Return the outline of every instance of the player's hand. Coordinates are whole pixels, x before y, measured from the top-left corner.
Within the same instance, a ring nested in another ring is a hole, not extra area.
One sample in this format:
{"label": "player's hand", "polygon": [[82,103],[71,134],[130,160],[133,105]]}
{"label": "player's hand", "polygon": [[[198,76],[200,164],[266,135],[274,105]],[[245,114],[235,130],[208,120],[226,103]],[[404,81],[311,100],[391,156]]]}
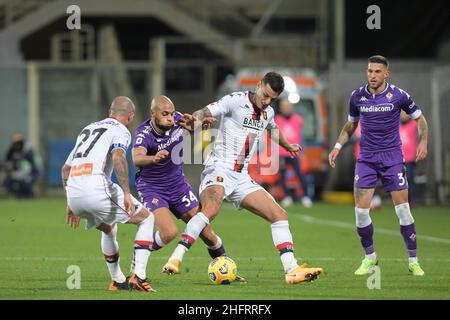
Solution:
{"label": "player's hand", "polygon": [[334,149],[329,153],[329,163],[332,168],[335,168],[335,162],[338,155],[340,151],[340,150],[336,148],[332,148]]}
{"label": "player's hand", "polygon": [[427,142],[425,141],[421,141],[418,145],[416,155],[416,162],[418,162],[424,160],[427,156]]}
{"label": "player's hand", "polygon": [[125,209],[126,213],[130,216],[133,216],[135,213],[135,206],[131,196],[130,193],[126,193],[128,192],[124,193],[124,201]]}
{"label": "player's hand", "polygon": [[193,115],[185,113],[181,119],[179,120],[178,124],[185,129],[191,132],[195,131],[194,130],[194,123],[199,120],[197,119],[193,116]]}
{"label": "player's hand", "polygon": [[67,214],[66,221],[66,222],[71,228],[75,228],[74,229],[79,227],[80,217],[76,215],[74,215],[72,211],[68,206],[66,209]]}
{"label": "player's hand", "polygon": [[158,151],[154,157],[154,162],[157,163],[165,159],[169,156],[169,151],[168,151],[164,149],[159,151]]}
{"label": "player's hand", "polygon": [[206,117],[203,121],[202,125],[202,129],[205,130],[209,129],[216,120],[216,118],[212,117]]}
{"label": "player's hand", "polygon": [[291,158],[295,158],[302,149],[302,147],[298,144],[290,144],[285,150],[289,152],[291,157]]}

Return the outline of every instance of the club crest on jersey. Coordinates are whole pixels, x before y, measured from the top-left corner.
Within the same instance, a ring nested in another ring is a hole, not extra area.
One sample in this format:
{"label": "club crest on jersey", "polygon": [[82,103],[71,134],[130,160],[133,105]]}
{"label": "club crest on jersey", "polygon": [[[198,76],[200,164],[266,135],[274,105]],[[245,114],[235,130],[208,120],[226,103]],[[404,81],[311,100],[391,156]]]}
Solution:
{"label": "club crest on jersey", "polygon": [[262,111],[263,116],[264,120],[267,120],[268,116],[267,117],[267,112],[266,111]]}
{"label": "club crest on jersey", "polygon": [[216,179],[217,181],[218,182],[223,182],[223,177],[219,176],[218,175]]}
{"label": "club crest on jersey", "polygon": [[386,95],[387,100],[390,102],[391,102],[393,95],[391,92],[388,92]]}

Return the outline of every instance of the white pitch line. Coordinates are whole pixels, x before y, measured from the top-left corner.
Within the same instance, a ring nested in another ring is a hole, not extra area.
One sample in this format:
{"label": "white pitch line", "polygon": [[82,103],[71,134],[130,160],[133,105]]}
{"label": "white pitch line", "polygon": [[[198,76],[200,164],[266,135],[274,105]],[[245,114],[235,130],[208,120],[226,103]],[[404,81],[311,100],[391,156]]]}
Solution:
{"label": "white pitch line", "polygon": [[[354,224],[349,223],[340,221],[332,220],[319,219],[310,215],[298,214],[292,214],[289,218],[296,217],[306,222],[332,226],[335,227],[354,230],[356,228]],[[419,241],[424,240],[432,242],[446,244],[450,244],[450,240],[448,239],[440,238],[432,236],[424,235],[419,233],[417,236]],[[388,229],[376,227],[374,232],[389,235],[393,235],[398,236],[400,231],[396,231]]]}
{"label": "white pitch line", "polygon": [[[81,258],[75,257],[0,257],[0,261],[43,261],[41,262],[50,261],[69,261],[73,262],[82,261],[101,261],[105,259],[102,257],[85,257]],[[338,258],[332,257],[302,257],[300,261],[309,261],[307,260],[316,261],[360,261],[360,258],[354,257],[342,257]],[[257,261],[264,261],[276,259],[269,257],[263,257],[233,256],[233,259],[237,261],[241,260],[245,260],[249,259]],[[421,261],[437,262],[441,262],[450,263],[450,258],[420,258]],[[404,261],[407,259],[404,257],[402,258],[380,258],[380,261]],[[196,256],[194,257],[189,257],[188,260],[201,260],[209,259],[206,255],[203,257]],[[151,256],[149,260],[166,260],[168,257],[155,257]]]}

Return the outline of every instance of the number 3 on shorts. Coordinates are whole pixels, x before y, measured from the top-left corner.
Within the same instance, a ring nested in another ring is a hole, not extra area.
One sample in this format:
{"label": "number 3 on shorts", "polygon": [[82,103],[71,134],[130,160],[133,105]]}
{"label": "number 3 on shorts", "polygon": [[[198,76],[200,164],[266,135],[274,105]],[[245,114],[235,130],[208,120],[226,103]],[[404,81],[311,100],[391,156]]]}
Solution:
{"label": "number 3 on shorts", "polygon": [[405,181],[406,182],[404,177],[403,174],[404,173],[398,173],[398,178],[400,181],[399,186],[401,186],[405,185]]}
{"label": "number 3 on shorts", "polygon": [[191,199],[188,199],[187,195],[184,195],[183,199],[182,197],[182,202],[185,203],[185,207],[189,207],[190,206],[192,201],[198,201],[197,197],[195,195],[192,191],[189,191],[189,198]]}

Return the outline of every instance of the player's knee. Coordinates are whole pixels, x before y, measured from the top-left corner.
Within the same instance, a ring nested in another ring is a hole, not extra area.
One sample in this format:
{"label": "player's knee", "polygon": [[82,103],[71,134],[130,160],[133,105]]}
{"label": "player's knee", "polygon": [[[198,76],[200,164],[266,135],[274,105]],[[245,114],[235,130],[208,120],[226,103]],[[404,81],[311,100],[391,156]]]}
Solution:
{"label": "player's knee", "polygon": [[282,220],[288,220],[288,216],[286,210],[279,206],[277,206],[277,208],[273,210],[272,218],[270,222],[274,223],[275,222]]}
{"label": "player's knee", "polygon": [[145,219],[150,215],[150,211],[144,207],[142,207],[141,211],[139,213],[140,217],[141,215],[143,219]]}
{"label": "player's knee", "polygon": [[204,205],[202,210],[201,212],[210,220],[216,216],[219,213],[220,209],[220,205],[219,205],[216,203],[209,203]]}
{"label": "player's knee", "polygon": [[405,226],[414,223],[414,220],[410,210],[409,204],[407,202],[405,203],[400,204],[396,206],[395,207],[395,211],[399,219],[400,225]]}
{"label": "player's knee", "polygon": [[166,244],[170,243],[171,241],[175,239],[178,233],[178,229],[175,225],[174,227],[167,228],[163,230],[160,230],[160,236],[162,241]]}
{"label": "player's knee", "polygon": [[114,226],[107,225],[102,223],[101,225],[100,223],[100,225],[96,227],[96,229],[101,231],[105,233],[105,234],[109,234],[112,231],[113,227]]}

